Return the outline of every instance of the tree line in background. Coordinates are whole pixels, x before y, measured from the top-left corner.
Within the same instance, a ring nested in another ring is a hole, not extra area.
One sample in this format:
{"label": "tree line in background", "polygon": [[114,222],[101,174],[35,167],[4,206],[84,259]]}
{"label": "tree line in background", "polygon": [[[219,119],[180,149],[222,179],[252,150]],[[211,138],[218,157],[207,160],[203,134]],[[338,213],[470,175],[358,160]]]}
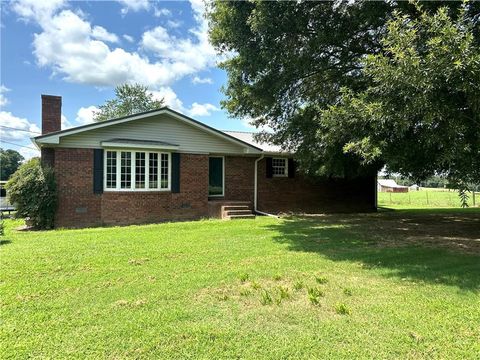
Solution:
{"label": "tree line in background", "polygon": [[24,158],[19,152],[15,150],[9,149],[3,150],[5,149],[0,148],[0,181],[4,181],[8,180],[13,173],[17,170],[20,165],[24,160]]}
{"label": "tree line in background", "polygon": [[[447,178],[440,176],[433,176],[419,182],[416,182],[412,179],[407,178],[399,176],[379,176],[378,179],[394,179],[398,185],[407,186],[417,185],[421,187],[428,188],[436,188],[449,189],[456,190],[456,184],[452,184]],[[470,183],[467,188],[471,191],[480,191],[480,185]]]}
{"label": "tree line in background", "polygon": [[259,127],[269,127],[273,132],[263,132],[259,137],[295,151],[302,170],[311,175],[352,177],[377,171],[385,166],[389,173],[398,173],[419,183],[438,173],[457,188],[464,189],[471,183],[480,184],[480,2],[371,2],[367,1],[303,2],[233,2],[215,1],[209,6],[210,39],[218,51],[228,58],[220,65],[228,73],[228,82],[224,90],[226,97],[222,104],[232,116],[247,118]]}

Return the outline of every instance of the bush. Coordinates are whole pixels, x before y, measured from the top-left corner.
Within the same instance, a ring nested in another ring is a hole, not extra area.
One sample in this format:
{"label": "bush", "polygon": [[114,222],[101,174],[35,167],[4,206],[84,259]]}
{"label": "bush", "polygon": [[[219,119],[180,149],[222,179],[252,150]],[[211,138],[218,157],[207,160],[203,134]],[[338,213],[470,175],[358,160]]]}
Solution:
{"label": "bush", "polygon": [[39,158],[34,158],[20,166],[18,170],[12,175],[6,186],[9,199],[12,204],[16,207],[16,217],[29,218],[35,228],[48,229],[53,227],[57,202],[56,195],[56,185],[53,170],[48,167],[42,167]]}

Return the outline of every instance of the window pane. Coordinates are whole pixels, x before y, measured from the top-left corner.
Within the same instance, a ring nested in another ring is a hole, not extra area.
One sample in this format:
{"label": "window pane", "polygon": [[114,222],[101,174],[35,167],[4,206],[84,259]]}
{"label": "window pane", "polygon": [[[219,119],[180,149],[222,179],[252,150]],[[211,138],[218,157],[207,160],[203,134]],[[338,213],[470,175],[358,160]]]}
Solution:
{"label": "window pane", "polygon": [[131,153],[129,152],[121,152],[121,178],[120,187],[123,189],[131,188]]}
{"label": "window pane", "polygon": [[150,189],[154,189],[158,188],[158,153],[150,153],[149,156],[149,187]]}
{"label": "window pane", "polygon": [[168,166],[169,154],[163,153],[161,154],[160,179],[160,187],[163,189],[168,189],[169,186],[168,181],[169,174],[168,171]]}
{"label": "window pane", "polygon": [[117,159],[117,155],[116,151],[107,151],[106,182],[106,188],[111,189],[115,189],[116,187],[116,179]]}
{"label": "window pane", "polygon": [[223,158],[219,157],[209,157],[209,195],[223,195]]}
{"label": "window pane", "polygon": [[273,158],[272,161],[272,171],[274,176],[286,176],[286,159],[278,158]]}
{"label": "window pane", "polygon": [[143,152],[136,152],[135,155],[135,184],[135,188],[140,189],[144,189],[145,187],[145,153]]}

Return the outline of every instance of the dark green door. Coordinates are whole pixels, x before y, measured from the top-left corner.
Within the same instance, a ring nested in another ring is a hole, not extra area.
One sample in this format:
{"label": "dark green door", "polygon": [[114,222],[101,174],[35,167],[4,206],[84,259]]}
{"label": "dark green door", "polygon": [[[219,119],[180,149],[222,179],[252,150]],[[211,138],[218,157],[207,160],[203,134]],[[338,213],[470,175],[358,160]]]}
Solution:
{"label": "dark green door", "polygon": [[224,157],[209,157],[209,196],[224,196]]}

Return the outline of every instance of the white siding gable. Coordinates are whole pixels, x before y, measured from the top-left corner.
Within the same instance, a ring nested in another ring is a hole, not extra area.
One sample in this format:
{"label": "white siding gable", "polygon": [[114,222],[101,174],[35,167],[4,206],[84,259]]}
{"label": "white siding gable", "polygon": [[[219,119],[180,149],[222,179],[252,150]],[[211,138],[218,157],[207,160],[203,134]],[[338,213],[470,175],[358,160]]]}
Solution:
{"label": "white siding gable", "polygon": [[[69,135],[64,135],[60,137],[59,147],[82,148],[97,148],[101,147],[101,142],[116,138],[157,141],[161,141],[179,145],[178,152],[185,152],[210,153],[242,154],[246,153],[248,145],[244,146],[215,135],[205,130],[174,118],[166,114],[160,114],[149,117],[93,129],[80,132]],[[249,148],[248,153],[256,152]]]}

